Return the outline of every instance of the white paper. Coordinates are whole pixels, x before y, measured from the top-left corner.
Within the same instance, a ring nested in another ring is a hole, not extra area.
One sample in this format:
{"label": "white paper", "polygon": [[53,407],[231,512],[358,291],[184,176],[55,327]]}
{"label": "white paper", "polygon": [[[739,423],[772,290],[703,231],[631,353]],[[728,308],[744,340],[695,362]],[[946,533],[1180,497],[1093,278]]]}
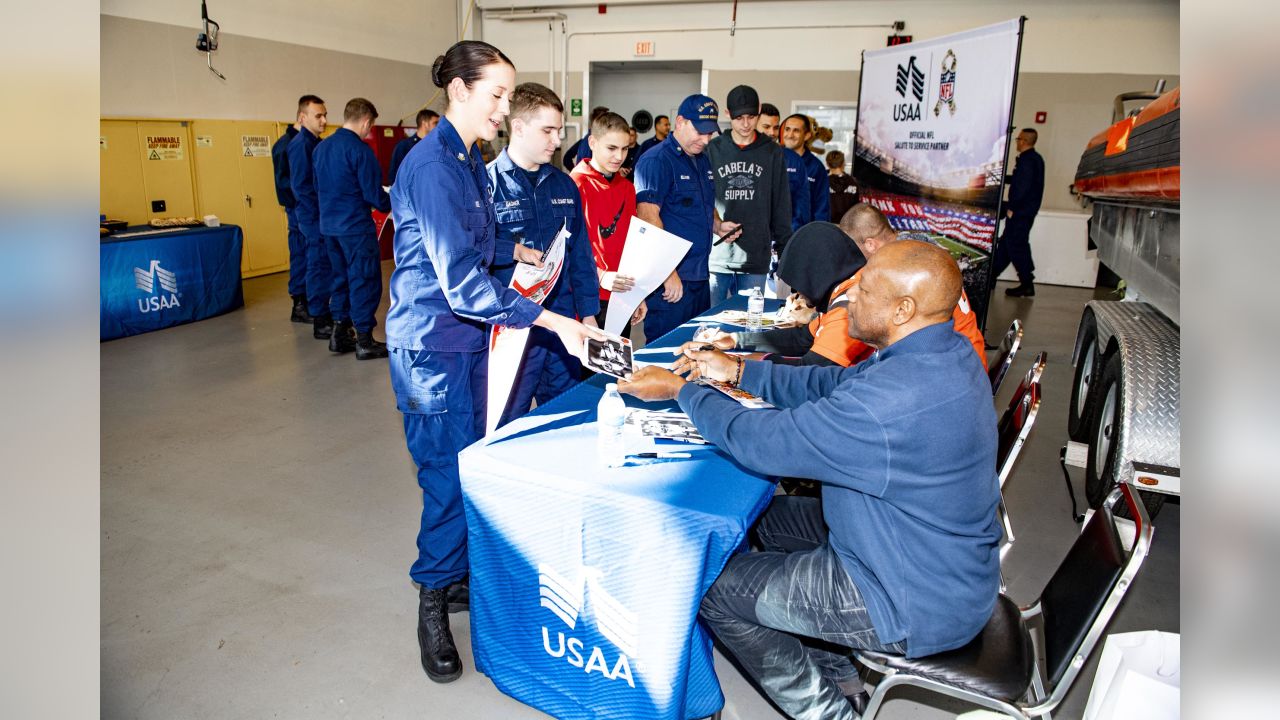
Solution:
{"label": "white paper", "polygon": [[1154,631],[1142,631],[1109,635],[1105,642],[1083,717],[1087,720],[1110,720],[1117,717],[1126,720],[1176,720],[1179,716],[1180,674],[1180,638],[1178,634]]}
{"label": "white paper", "polygon": [[661,285],[676,267],[691,247],[692,243],[642,220],[638,217],[632,217],[617,272],[635,278],[635,284],[632,289],[624,292],[613,292],[610,297],[604,328],[606,332],[617,335],[621,333],[635,311],[648,295]]}
{"label": "white paper", "polygon": [[[507,404],[523,359],[530,329],[493,326],[490,331],[486,436],[495,429]],[[554,288],[562,272],[566,244],[569,233],[566,222],[544,255],[542,269],[526,263],[517,263],[509,286],[540,306]]]}

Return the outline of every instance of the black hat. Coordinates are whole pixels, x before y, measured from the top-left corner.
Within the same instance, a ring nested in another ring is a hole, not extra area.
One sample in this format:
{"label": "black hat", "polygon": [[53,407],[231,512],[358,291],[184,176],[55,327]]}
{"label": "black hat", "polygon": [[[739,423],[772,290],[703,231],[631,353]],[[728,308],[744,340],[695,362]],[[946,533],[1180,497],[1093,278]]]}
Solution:
{"label": "black hat", "polygon": [[759,96],[754,88],[744,85],[738,85],[728,92],[726,107],[731,119],[746,115],[758,115],[760,108]]}

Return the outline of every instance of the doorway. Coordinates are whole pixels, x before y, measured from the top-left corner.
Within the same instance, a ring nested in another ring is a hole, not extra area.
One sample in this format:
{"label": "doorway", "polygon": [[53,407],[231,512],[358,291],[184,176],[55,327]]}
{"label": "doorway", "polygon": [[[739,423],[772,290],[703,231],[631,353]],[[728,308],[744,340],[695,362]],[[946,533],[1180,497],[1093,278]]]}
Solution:
{"label": "doorway", "polygon": [[[587,132],[586,124],[592,107],[604,106],[620,115],[630,123],[637,110],[646,110],[652,118],[666,114],[673,122],[680,103],[686,96],[703,91],[702,61],[698,60],[684,61],[633,61],[591,62],[585,91],[581,135]],[[641,143],[654,135],[651,127],[638,134],[637,142]]]}

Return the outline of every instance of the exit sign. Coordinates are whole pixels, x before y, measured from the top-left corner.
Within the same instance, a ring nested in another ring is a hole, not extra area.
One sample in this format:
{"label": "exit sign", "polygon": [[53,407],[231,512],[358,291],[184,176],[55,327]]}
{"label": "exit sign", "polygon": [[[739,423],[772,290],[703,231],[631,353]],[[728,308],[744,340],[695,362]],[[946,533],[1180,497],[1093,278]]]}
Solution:
{"label": "exit sign", "polygon": [[654,41],[637,41],[635,44],[635,50],[634,55],[637,57],[649,57],[654,56]]}
{"label": "exit sign", "polygon": [[899,35],[895,34],[887,37],[887,46],[895,46],[912,42],[914,36],[908,35]]}

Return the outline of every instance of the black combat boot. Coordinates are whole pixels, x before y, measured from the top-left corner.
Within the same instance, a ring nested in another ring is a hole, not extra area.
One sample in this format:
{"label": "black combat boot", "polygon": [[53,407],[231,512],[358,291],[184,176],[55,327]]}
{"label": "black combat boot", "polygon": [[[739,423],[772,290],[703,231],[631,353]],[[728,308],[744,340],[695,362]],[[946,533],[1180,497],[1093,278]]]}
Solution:
{"label": "black combat boot", "polygon": [[464,576],[462,579],[450,585],[446,589],[446,599],[449,613],[454,613],[466,610],[469,610],[469,576]]}
{"label": "black combat boot", "polygon": [[438,683],[446,683],[457,679],[462,673],[462,664],[450,630],[447,611],[446,590],[421,587],[420,592],[420,601],[418,621],[418,636],[423,669],[431,680]]}
{"label": "black combat boot", "polygon": [[310,323],[314,320],[308,311],[306,299],[305,295],[296,295],[291,297],[293,302],[290,321],[298,323]]}
{"label": "black combat boot", "polygon": [[357,349],[352,322],[350,319],[339,321],[334,328],[329,343],[329,348],[330,352],[339,353],[346,353],[351,352]]}
{"label": "black combat boot", "polygon": [[1035,289],[1033,284],[1029,282],[1024,282],[1017,286],[1006,289],[1005,294],[1010,297],[1035,297]]}
{"label": "black combat boot", "polygon": [[333,333],[334,327],[332,316],[327,313],[319,316],[313,316],[313,335],[315,339],[320,339],[325,340],[330,339]]}
{"label": "black combat boot", "polygon": [[386,344],[375,340],[371,332],[357,333],[355,343],[356,356],[358,360],[366,360],[371,359],[386,358],[388,354]]}

